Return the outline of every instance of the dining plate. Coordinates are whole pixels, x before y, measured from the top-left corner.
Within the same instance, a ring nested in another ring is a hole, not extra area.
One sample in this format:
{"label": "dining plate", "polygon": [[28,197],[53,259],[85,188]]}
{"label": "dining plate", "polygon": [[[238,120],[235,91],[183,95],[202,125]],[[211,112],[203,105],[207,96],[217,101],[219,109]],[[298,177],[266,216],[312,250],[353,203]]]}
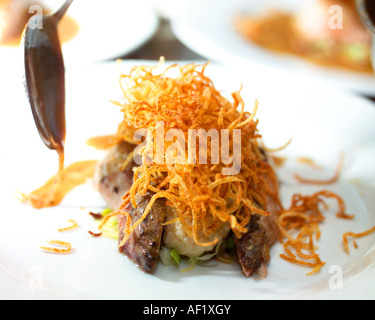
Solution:
{"label": "dining plate", "polygon": [[[76,33],[70,40],[63,42],[62,47],[66,67],[73,67],[79,65],[118,58],[130,53],[149,40],[157,30],[159,24],[159,20],[157,14],[149,0],[139,0],[135,1],[129,0],[108,0],[104,1],[96,0],[80,0],[72,3],[66,14],[71,24],[75,24]],[[20,50],[19,46],[0,46],[0,59],[13,59]],[[45,5],[53,11],[58,8],[65,1],[61,0],[40,0],[39,2]]]}
{"label": "dining plate", "polygon": [[192,0],[184,2],[186,6],[171,17],[173,31],[180,41],[199,54],[211,60],[229,65],[238,64],[245,72],[255,65],[271,68],[279,68],[293,72],[303,73],[332,85],[336,85],[366,95],[375,96],[375,76],[320,66],[313,64],[293,55],[275,53],[262,48],[243,38],[236,30],[234,24],[235,18],[240,14],[259,14],[269,9],[280,9],[289,12],[293,12],[311,0],[234,0],[230,1],[222,0]]}
{"label": "dining plate", "polygon": [[[74,190],[56,207],[37,210],[21,203],[16,196],[20,192],[27,193],[40,186],[57,171],[57,155],[44,146],[37,132],[21,81],[17,75],[0,75],[0,86],[9,88],[0,95],[0,118],[1,150],[0,165],[2,209],[0,215],[0,299],[120,299],[197,300],[201,299],[240,300],[275,299],[374,299],[375,263],[375,233],[357,240],[358,248],[350,241],[350,256],[343,250],[342,235],[346,232],[361,232],[375,226],[375,169],[375,109],[373,103],[335,87],[329,87],[313,80],[276,70],[271,73],[243,72],[239,69],[210,64],[205,71],[212,78],[217,89],[231,100],[231,93],[240,89],[248,111],[252,111],[256,99],[260,102],[257,117],[265,146],[274,149],[292,139],[292,143],[285,149],[275,154],[286,159],[285,163],[276,169],[281,183],[281,199],[285,207],[289,205],[292,195],[298,193],[305,195],[327,189],[335,192],[344,199],[347,212],[355,215],[354,221],[336,218],[337,204],[328,200],[329,207],[325,212],[326,219],[321,226],[322,235],[317,243],[319,255],[326,264],[318,274],[306,276],[310,270],[290,263],[280,258],[283,248],[278,242],[272,249],[268,278],[261,280],[245,277],[236,263],[226,264],[214,261],[186,272],[181,272],[188,266],[184,263],[179,267],[159,265],[154,275],[145,274],[117,250],[117,241],[106,237],[93,238],[87,231],[96,232],[98,226],[88,212],[98,212],[105,208],[105,203],[93,188],[90,181]],[[66,81],[67,88],[66,116],[67,120],[66,163],[90,159],[99,159],[105,154],[86,145],[86,140],[90,137],[115,133],[121,118],[121,110],[110,101],[118,101],[123,95],[118,83],[121,72],[128,72],[134,65],[158,63],[154,61],[129,61],[118,63],[103,63],[67,70]],[[340,179],[334,184],[323,186],[301,184],[293,178],[298,173],[308,178],[325,179],[332,176],[341,154],[345,154],[345,160]],[[72,252],[68,255],[54,255],[43,252],[39,247],[54,239],[72,243]],[[72,232],[58,233],[58,229],[69,225],[68,219],[74,219],[80,227]],[[299,158],[311,158],[319,168],[305,165]]]}

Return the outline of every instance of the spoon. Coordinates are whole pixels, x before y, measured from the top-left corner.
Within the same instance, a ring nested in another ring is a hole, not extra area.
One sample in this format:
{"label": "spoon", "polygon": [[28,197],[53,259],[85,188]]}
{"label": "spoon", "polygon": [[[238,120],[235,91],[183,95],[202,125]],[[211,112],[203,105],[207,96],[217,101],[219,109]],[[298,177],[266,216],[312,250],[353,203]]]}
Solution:
{"label": "spoon", "polygon": [[24,47],[25,77],[25,87],[32,111],[35,123],[41,138],[44,143],[49,149],[57,151],[59,158],[59,172],[64,168],[64,146],[66,133],[65,114],[65,69],[61,46],[58,35],[58,24],[68,9],[73,0],[68,0],[64,4],[58,11],[50,15],[34,16],[33,19],[40,19],[41,24],[33,23],[31,19],[25,28],[23,42]]}

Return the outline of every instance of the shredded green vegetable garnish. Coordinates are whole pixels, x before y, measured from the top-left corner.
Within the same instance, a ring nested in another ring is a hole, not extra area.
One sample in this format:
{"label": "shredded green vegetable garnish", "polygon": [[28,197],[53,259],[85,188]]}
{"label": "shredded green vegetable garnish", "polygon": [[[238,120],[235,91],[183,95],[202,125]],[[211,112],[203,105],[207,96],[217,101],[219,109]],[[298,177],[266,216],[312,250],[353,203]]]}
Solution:
{"label": "shredded green vegetable garnish", "polygon": [[233,259],[227,259],[223,257],[218,255],[216,258],[221,261],[225,263],[229,264],[233,262]]}
{"label": "shredded green vegetable garnish", "polygon": [[188,260],[188,264],[189,266],[185,269],[181,270],[181,272],[186,272],[192,270],[196,265],[204,263],[210,260],[216,256],[217,256],[221,247],[221,242],[216,245],[214,253],[208,254],[202,256],[196,257],[190,257]]}
{"label": "shredded green vegetable garnish", "polygon": [[105,209],[101,212],[102,217],[104,217],[113,212],[114,211],[108,208],[107,208]]}
{"label": "shredded green vegetable garnish", "polygon": [[171,255],[174,260],[177,264],[180,264],[181,260],[181,257],[179,253],[174,249],[171,251]]}
{"label": "shredded green vegetable garnish", "polygon": [[189,266],[186,268],[180,271],[183,272],[187,272],[192,270],[197,264],[197,258],[195,257],[191,258],[189,258],[188,262]]}
{"label": "shredded green vegetable garnish", "polygon": [[[120,239],[119,238],[119,235],[118,222],[116,217],[114,216],[109,219],[105,225],[101,230],[103,236],[116,240]],[[107,208],[101,212],[101,215],[103,218],[114,211],[110,210],[112,209]],[[101,222],[97,223],[100,224],[100,223]]]}

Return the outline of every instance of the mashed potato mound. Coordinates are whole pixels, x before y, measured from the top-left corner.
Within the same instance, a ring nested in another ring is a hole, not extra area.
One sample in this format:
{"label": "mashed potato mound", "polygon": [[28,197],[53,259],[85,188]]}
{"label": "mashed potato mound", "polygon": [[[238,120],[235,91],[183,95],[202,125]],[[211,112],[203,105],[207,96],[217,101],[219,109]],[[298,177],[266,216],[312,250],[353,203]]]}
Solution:
{"label": "mashed potato mound", "polygon": [[[164,226],[164,243],[167,247],[171,249],[175,249],[179,254],[189,257],[197,257],[201,255],[214,249],[216,245],[205,247],[195,244],[194,240],[186,234],[181,223],[178,220],[177,222]],[[225,224],[218,229],[206,240],[210,242],[217,238],[219,242],[223,239],[227,237],[230,230],[229,224]],[[177,215],[174,209],[168,206],[167,205],[166,216],[166,221],[170,221],[176,218]]]}

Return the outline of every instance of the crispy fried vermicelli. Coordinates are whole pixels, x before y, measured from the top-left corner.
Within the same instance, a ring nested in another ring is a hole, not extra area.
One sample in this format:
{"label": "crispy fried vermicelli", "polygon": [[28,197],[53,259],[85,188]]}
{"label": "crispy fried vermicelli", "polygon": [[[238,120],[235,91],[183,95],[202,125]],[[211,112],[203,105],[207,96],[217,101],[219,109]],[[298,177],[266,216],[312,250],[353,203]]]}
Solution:
{"label": "crispy fried vermicelli", "polygon": [[87,232],[93,237],[98,237],[102,236],[102,232],[97,233],[90,231]]}
{"label": "crispy fried vermicelli", "polygon": [[[345,212],[345,205],[342,199],[337,195],[330,191],[325,190],[309,196],[294,195],[289,210],[282,210],[279,215],[278,224],[281,234],[280,241],[282,242],[285,253],[281,254],[280,257],[290,262],[307,267],[312,268],[312,271],[306,275],[311,275],[318,272],[325,264],[316,252],[316,247],[313,240],[319,240],[321,233],[319,226],[325,219],[322,209],[328,209],[328,205],[322,198],[332,198],[337,200],[339,211],[337,214],[338,217],[345,217],[349,216]],[[297,235],[295,236],[296,231]]]}
{"label": "crispy fried vermicelli", "polygon": [[[343,237],[343,245],[345,250],[348,255],[350,254],[349,250],[348,237],[359,238],[364,237],[374,232],[375,232],[375,225],[374,227],[366,231],[361,233],[357,233],[349,232],[344,234]],[[354,240],[354,244],[355,248],[358,248],[358,246],[356,242]]]}
{"label": "crispy fried vermicelli", "polygon": [[62,254],[67,254],[71,252],[71,247],[72,247],[70,243],[58,240],[52,240],[47,242],[48,243],[51,245],[52,245],[60,247],[65,247],[63,248],[47,247],[41,246],[40,248],[45,251],[49,253]]}
{"label": "crispy fried vermicelli", "polygon": [[[151,190],[154,194],[141,219],[126,229],[126,235],[120,245],[124,244],[130,234],[146,217],[154,202],[159,198],[166,198],[169,205],[175,208],[179,219],[186,233],[193,238],[196,244],[203,246],[209,246],[216,243],[217,239],[207,242],[200,240],[210,235],[224,223],[228,223],[238,238],[246,231],[246,227],[253,214],[270,215],[266,210],[266,194],[279,201],[276,175],[270,165],[264,158],[258,144],[259,135],[257,128],[258,121],[254,119],[258,106],[257,101],[252,113],[244,111],[245,106],[239,91],[232,93],[233,103],[224,97],[217,91],[212,82],[205,74],[206,65],[199,66],[192,64],[184,66],[171,66],[161,73],[155,74],[155,67],[142,66],[133,68],[129,75],[121,75],[121,85],[127,102],[120,104],[125,118],[118,128],[118,139],[134,143],[133,134],[138,129],[147,128],[156,141],[156,128],[159,122],[163,123],[165,132],[171,129],[181,130],[188,142],[190,129],[204,129],[207,133],[210,129],[230,131],[229,144],[231,151],[234,144],[233,129],[241,129],[241,142],[240,173],[230,176],[222,174],[223,169],[231,166],[213,161],[210,154],[212,140],[207,140],[207,164],[201,163],[197,160],[195,164],[187,163],[189,153],[185,146],[182,146],[183,163],[168,163],[166,154],[163,155],[161,163],[147,163],[147,148],[143,148],[141,152],[143,163],[135,169],[133,186],[130,191],[124,198],[124,203],[119,212],[131,202],[135,208],[137,194],[142,195]],[[173,78],[166,75],[172,71],[178,71],[178,75]],[[166,150],[172,143],[167,141],[165,146]]]}
{"label": "crispy fried vermicelli", "polygon": [[71,225],[67,227],[58,229],[59,232],[64,232],[73,230],[77,228],[78,228],[78,224],[75,220],[71,219],[69,219],[68,222],[72,224]]}
{"label": "crispy fried vermicelli", "polygon": [[339,178],[343,167],[344,162],[344,158],[343,154],[341,154],[340,161],[336,169],[335,170],[334,174],[330,179],[324,180],[320,180],[310,179],[304,178],[297,174],[295,174],[295,179],[301,183],[311,184],[320,185],[327,185],[335,183]]}

